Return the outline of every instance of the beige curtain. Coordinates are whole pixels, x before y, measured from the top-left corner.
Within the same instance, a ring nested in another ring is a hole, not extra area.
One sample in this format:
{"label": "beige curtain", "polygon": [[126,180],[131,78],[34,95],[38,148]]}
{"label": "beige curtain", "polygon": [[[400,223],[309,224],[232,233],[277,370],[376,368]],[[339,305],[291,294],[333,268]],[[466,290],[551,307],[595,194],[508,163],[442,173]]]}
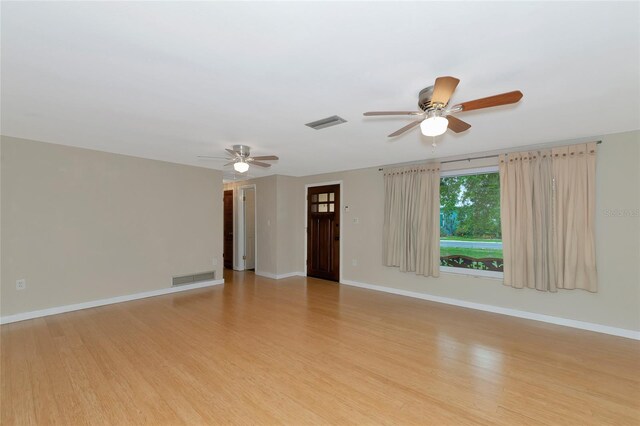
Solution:
{"label": "beige curtain", "polygon": [[558,266],[556,270],[557,288],[572,289],[579,288],[593,292],[597,292],[597,279],[595,259],[595,186],[596,142],[553,149],[553,172],[555,180],[555,203],[554,214],[555,236],[554,243]]}
{"label": "beige curtain", "polygon": [[580,288],[593,292],[597,291],[594,247],[595,143],[531,152],[514,153],[500,156],[501,212],[504,266],[504,284],[518,288],[526,287],[555,292],[559,288]]}
{"label": "beige curtain", "polygon": [[387,266],[398,266],[402,272],[415,272],[415,274],[439,277],[439,240],[440,236],[439,221],[440,199],[439,191],[440,179],[439,164],[430,164],[385,170],[384,180],[385,190],[385,203],[383,237],[383,263]]}

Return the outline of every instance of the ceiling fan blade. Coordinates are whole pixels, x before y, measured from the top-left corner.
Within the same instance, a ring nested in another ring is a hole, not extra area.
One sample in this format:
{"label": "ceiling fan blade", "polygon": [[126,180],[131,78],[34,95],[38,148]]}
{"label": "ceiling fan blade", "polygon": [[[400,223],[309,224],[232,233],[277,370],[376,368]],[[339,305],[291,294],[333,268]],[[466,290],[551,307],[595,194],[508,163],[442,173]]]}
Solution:
{"label": "ceiling fan blade", "polygon": [[271,164],[266,163],[257,161],[252,161],[251,164],[254,165],[262,167],[271,167]]}
{"label": "ceiling fan blade", "polygon": [[250,157],[254,160],[279,160],[279,157],[274,155],[269,155],[267,156],[262,156]]}
{"label": "ceiling fan blade", "polygon": [[448,76],[444,77],[438,77],[435,81],[434,89],[431,101],[432,104],[441,103],[439,104],[445,105],[448,103],[450,98],[457,86],[460,80],[453,77]]}
{"label": "ceiling fan blade", "polygon": [[421,111],[372,111],[370,112],[366,112],[362,114],[365,116],[371,116],[392,115],[420,115],[424,113]]}
{"label": "ceiling fan blade", "polygon": [[238,153],[230,149],[225,149],[228,153],[234,157],[237,157],[238,155]]}
{"label": "ceiling fan blade", "polygon": [[446,117],[449,123],[448,126],[449,129],[457,133],[463,132],[467,130],[471,127],[471,125],[461,120],[456,117],[450,115]]}
{"label": "ceiling fan blade", "polygon": [[518,91],[514,91],[505,93],[488,97],[466,102],[459,104],[463,111],[467,111],[498,106],[503,105],[512,104],[518,102],[523,96],[522,92]]}
{"label": "ceiling fan blade", "polygon": [[226,157],[214,156],[204,156],[200,155],[196,157],[198,158],[205,159],[219,159],[228,160],[230,159]]}
{"label": "ceiling fan blade", "polygon": [[236,163],[236,161],[231,161],[231,162],[224,164],[223,168],[225,166],[231,165]]}
{"label": "ceiling fan blade", "polygon": [[398,130],[388,135],[388,137],[392,137],[397,136],[419,125],[423,120],[417,120],[412,122]]}

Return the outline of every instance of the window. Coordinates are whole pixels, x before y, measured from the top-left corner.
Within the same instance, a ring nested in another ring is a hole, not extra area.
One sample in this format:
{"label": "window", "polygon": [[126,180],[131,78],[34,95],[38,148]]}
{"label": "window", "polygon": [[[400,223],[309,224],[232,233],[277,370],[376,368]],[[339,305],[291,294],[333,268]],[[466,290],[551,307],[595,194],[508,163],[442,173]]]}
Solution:
{"label": "window", "polygon": [[500,187],[499,175],[496,167],[460,172],[442,172],[440,184],[440,262],[442,271],[492,276],[498,277],[502,275],[503,263],[500,216]]}
{"label": "window", "polygon": [[315,194],[311,195],[311,213],[331,213],[335,211],[335,193],[322,193],[320,194]]}

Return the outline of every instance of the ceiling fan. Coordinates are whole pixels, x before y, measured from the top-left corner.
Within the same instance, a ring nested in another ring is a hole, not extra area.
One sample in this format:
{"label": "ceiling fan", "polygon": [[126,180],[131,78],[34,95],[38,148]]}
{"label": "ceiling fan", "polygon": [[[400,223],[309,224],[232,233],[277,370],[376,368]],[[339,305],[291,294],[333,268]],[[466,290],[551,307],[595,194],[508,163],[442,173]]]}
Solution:
{"label": "ceiling fan", "polygon": [[245,145],[233,145],[233,149],[224,149],[228,152],[228,157],[204,156],[198,156],[198,158],[207,159],[225,159],[232,160],[223,166],[225,166],[233,164],[234,170],[239,173],[244,173],[248,171],[250,164],[261,167],[271,167],[271,164],[263,162],[262,161],[278,160],[280,158],[274,155],[260,156],[250,157],[250,147]]}
{"label": "ceiling fan", "polygon": [[448,76],[436,78],[434,86],[430,86],[420,91],[418,105],[421,111],[380,111],[364,112],[364,116],[404,115],[411,116],[416,116],[417,120],[388,135],[388,137],[395,137],[419,125],[423,134],[427,136],[437,136],[446,132],[447,128],[457,133],[463,132],[469,129],[471,125],[453,116],[452,114],[485,108],[516,103],[523,97],[522,91],[514,91],[474,100],[455,105],[449,108],[447,106],[451,96],[459,83],[459,79]]}

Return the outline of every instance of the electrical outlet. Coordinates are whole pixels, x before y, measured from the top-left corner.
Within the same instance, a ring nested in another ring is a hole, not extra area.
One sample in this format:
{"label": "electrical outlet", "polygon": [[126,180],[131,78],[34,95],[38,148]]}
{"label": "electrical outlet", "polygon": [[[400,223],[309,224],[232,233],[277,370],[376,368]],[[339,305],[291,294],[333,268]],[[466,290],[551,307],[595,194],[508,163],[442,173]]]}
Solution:
{"label": "electrical outlet", "polygon": [[16,290],[25,290],[26,288],[26,279],[20,279],[16,280]]}
{"label": "electrical outlet", "polygon": [[352,259],[352,266],[357,266],[358,264],[358,260],[356,259]]}
{"label": "electrical outlet", "polygon": [[356,217],[354,218],[353,219],[353,223],[355,224],[359,224],[359,219],[360,218]]}

